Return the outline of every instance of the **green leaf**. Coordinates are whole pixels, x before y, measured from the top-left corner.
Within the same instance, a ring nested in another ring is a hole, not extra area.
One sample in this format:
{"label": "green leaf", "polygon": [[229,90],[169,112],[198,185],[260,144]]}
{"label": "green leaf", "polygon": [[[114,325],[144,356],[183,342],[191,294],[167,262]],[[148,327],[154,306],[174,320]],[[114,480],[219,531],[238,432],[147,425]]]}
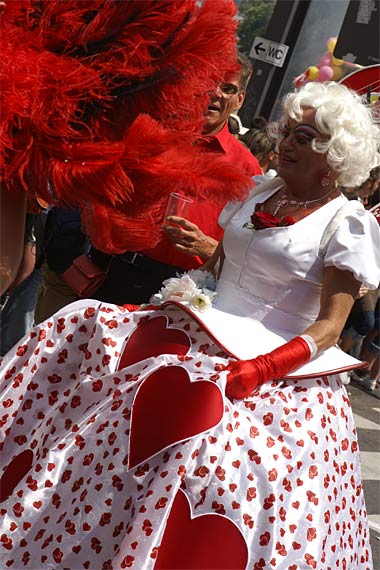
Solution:
{"label": "green leaf", "polygon": [[267,28],[277,0],[242,0],[239,5],[239,19],[241,18],[238,28],[238,49],[244,53],[249,54],[254,40],[257,36],[265,38]]}

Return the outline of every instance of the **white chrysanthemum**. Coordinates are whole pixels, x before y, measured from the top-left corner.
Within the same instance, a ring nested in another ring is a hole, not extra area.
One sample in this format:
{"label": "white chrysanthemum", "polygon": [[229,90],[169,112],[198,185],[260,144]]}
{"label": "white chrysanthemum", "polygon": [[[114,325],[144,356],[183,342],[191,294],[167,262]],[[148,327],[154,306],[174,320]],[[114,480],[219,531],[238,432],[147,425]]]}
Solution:
{"label": "white chrysanthemum", "polygon": [[206,271],[197,269],[193,270],[190,270],[187,274],[196,284],[198,288],[203,289],[215,290],[216,282],[215,276],[210,271]]}
{"label": "white chrysanthemum", "polygon": [[188,275],[184,275],[180,278],[174,278],[166,280],[164,283],[165,286],[161,289],[160,293],[162,294],[163,301],[172,300],[190,301],[190,299],[199,291],[196,284]]}
{"label": "white chrysanthemum", "polygon": [[215,277],[211,272],[198,270],[192,270],[181,276],[179,274],[177,277],[168,279],[163,282],[163,286],[159,292],[152,296],[150,302],[154,304],[159,304],[170,300],[184,303],[188,303],[194,308],[198,310],[203,311],[211,307],[213,300],[217,294],[214,290],[216,283]]}
{"label": "white chrysanthemum", "polygon": [[210,308],[212,304],[212,301],[209,295],[208,295],[204,293],[200,292],[196,294],[190,299],[190,305],[195,309],[200,311],[204,311]]}
{"label": "white chrysanthemum", "polygon": [[213,302],[218,293],[216,291],[207,289],[208,288],[205,288],[201,290],[205,295],[209,297],[211,302]]}
{"label": "white chrysanthemum", "polygon": [[207,273],[198,269],[192,269],[194,270],[190,270],[185,274],[194,281],[200,289],[202,287],[205,281],[205,274]]}

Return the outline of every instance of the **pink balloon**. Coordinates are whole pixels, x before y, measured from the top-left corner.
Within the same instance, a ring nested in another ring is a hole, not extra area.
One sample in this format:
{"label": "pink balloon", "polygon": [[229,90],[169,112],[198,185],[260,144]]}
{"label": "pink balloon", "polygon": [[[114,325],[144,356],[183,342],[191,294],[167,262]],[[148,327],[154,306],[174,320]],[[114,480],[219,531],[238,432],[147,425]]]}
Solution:
{"label": "pink balloon", "polygon": [[317,80],[320,81],[328,81],[332,79],[334,73],[332,68],[328,66],[325,65],[320,68],[319,71]]}
{"label": "pink balloon", "polygon": [[330,52],[326,52],[321,58],[319,62],[320,66],[320,67],[325,66],[330,66],[332,58],[331,54]]}

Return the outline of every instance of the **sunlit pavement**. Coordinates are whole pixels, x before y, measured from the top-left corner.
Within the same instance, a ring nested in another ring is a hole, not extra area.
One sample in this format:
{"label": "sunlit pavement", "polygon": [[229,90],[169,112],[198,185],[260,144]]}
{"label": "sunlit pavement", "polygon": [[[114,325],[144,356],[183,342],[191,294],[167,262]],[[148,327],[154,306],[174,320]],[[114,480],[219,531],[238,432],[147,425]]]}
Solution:
{"label": "sunlit pavement", "polygon": [[380,389],[376,388],[373,392],[368,392],[353,381],[346,388],[349,395],[353,410],[357,427],[362,466],[362,473],[367,510],[369,518],[373,563],[374,570],[380,569]]}

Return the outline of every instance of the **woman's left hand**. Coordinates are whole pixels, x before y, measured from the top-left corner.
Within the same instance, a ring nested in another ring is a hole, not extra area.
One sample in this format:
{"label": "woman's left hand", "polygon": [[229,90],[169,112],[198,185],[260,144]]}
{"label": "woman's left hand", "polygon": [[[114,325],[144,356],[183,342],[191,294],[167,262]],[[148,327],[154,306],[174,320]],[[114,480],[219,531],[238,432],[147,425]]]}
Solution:
{"label": "woman's left hand", "polygon": [[241,361],[230,362],[226,368],[229,372],[227,377],[226,394],[229,398],[238,399],[243,399],[249,396],[260,383],[260,377],[254,360],[239,360]]}
{"label": "woman's left hand", "polygon": [[266,354],[257,356],[256,358],[249,360],[243,360],[230,363],[226,368],[229,372],[227,377],[226,392],[227,396],[234,399],[242,399],[249,396],[257,386],[269,381],[280,379],[309,361],[311,356],[311,352],[310,347],[305,337],[298,336],[283,345]]}

